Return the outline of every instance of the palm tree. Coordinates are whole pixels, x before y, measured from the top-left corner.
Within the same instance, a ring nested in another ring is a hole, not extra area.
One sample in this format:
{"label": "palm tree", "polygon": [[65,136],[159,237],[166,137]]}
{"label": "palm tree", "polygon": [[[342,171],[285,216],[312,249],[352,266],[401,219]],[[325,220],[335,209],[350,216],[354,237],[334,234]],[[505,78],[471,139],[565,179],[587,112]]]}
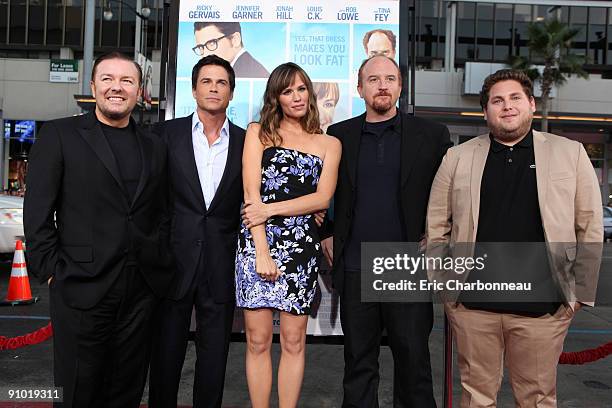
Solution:
{"label": "palm tree", "polygon": [[[540,80],[541,97],[542,131],[548,131],[548,120],[550,92],[553,86],[561,87],[570,75],[574,74],[582,78],[588,78],[588,73],[581,68],[587,59],[583,56],[571,53],[571,43],[581,30],[572,28],[556,19],[551,19],[546,21],[529,23],[528,34],[529,38],[528,45],[530,58],[515,56],[510,58],[510,64],[513,68],[523,70],[533,81]],[[543,65],[544,69],[540,72],[534,65]]]}

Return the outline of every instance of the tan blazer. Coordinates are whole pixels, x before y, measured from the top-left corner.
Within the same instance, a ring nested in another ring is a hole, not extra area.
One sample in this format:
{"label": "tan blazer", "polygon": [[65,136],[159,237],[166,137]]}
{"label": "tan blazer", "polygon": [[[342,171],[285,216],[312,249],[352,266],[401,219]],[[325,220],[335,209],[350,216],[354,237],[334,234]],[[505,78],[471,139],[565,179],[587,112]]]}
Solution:
{"label": "tan blazer", "polygon": [[[546,242],[550,244],[550,259],[553,276],[559,285],[567,303],[571,305],[577,300],[593,306],[601,259],[603,236],[603,220],[601,194],[594,170],[587,154],[581,143],[548,133],[533,130],[533,141],[536,169],[538,198]],[[427,243],[445,243],[452,246],[457,243],[475,243],[478,225],[481,181],[490,145],[489,135],[485,134],[448,150],[435,177],[430,194],[427,219]],[[593,243],[586,246],[575,243]]]}

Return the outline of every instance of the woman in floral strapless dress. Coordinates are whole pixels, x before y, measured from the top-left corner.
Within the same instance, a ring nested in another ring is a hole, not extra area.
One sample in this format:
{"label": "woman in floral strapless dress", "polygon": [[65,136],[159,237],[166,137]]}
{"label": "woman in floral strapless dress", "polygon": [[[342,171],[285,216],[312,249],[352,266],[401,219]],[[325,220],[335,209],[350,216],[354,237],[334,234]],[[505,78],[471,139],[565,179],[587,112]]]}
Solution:
{"label": "woman in floral strapless dress", "polygon": [[[317,276],[321,254],[320,242],[317,232],[314,215],[309,214],[288,217],[276,216],[268,219],[266,223],[266,233],[270,255],[276,262],[281,273],[275,281],[263,279],[256,271],[256,250],[250,230],[243,224],[240,231],[236,262],[236,300],[239,307],[252,309],[261,308],[272,308],[298,315],[309,315],[311,303],[315,295]],[[261,200],[266,204],[288,200],[316,192],[322,167],[322,159],[315,155],[280,147],[272,147],[264,149],[262,161]]]}
{"label": "woman in floral strapless dress", "polygon": [[297,407],[303,374],[306,329],[310,307],[315,295],[317,275],[322,255],[314,214],[327,208],[335,190],[341,147],[337,139],[323,134],[320,127],[315,96],[310,79],[300,67],[291,62],[275,68],[268,80],[259,122],[248,125],[243,156],[243,176],[245,202],[236,258],[236,304],[244,310],[247,345],[246,363],[249,394],[254,408],[269,406],[272,380],[271,348],[274,310],[280,311],[281,356],[278,375],[279,407]]}

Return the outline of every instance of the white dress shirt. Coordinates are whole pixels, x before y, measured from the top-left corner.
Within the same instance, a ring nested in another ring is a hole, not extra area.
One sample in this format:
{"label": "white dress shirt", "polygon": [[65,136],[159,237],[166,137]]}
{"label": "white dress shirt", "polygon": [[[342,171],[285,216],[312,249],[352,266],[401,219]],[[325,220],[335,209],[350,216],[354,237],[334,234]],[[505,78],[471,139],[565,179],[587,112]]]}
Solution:
{"label": "white dress shirt", "polygon": [[192,116],[192,138],[195,160],[202,192],[204,196],[206,208],[209,208],[223,175],[227,159],[229,144],[229,122],[226,116],[226,118],[220,132],[220,136],[210,146],[204,132],[204,128],[196,112]]}

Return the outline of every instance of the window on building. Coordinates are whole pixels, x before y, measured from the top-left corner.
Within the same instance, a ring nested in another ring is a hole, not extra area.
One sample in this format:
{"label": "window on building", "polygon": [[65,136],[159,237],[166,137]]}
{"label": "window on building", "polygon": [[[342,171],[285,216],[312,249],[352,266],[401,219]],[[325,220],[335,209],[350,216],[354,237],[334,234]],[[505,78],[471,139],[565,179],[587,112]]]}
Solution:
{"label": "window on building", "polygon": [[457,8],[456,40],[457,44],[456,49],[456,58],[464,60],[475,60],[475,17],[476,7],[475,3],[459,2]]}
{"label": "window on building", "polygon": [[[157,24],[158,28],[157,29],[156,44],[156,48],[161,48],[162,40],[162,31],[163,31],[162,27],[164,20],[164,0],[156,0],[156,7],[158,11]],[[447,5],[443,2],[442,7],[445,9]],[[443,14],[445,15],[445,11]]]}
{"label": "window on building", "polygon": [[589,11],[588,45],[588,63],[597,64],[604,64],[605,62],[606,26],[606,9],[602,8],[595,8],[591,7]]}
{"label": "window on building", "polygon": [[[446,32],[445,34],[446,28],[446,12],[447,4],[441,0],[439,3],[438,32],[437,43],[437,49],[436,56],[440,58],[444,57],[445,52]],[[161,20],[160,25],[161,27]],[[160,12],[161,15],[161,9]]]}
{"label": "window on building", "polygon": [[477,17],[476,27],[477,33],[477,42],[475,59],[480,60],[491,60],[493,57],[493,36],[494,14],[494,5],[491,3],[477,3],[477,11],[476,9]]}
{"label": "window on building", "polygon": [[74,46],[82,46],[82,33],[83,15],[84,9],[82,0],[66,0],[66,17],[65,40],[65,45]]}
{"label": "window on building", "polygon": [[[418,47],[417,55],[427,57],[438,57],[438,37],[442,34],[440,30],[445,31],[445,25],[440,25],[441,21],[441,1],[437,0],[430,0],[421,2],[420,9]],[[444,19],[441,23],[444,24]]]}
{"label": "window on building", "polygon": [[122,17],[122,12],[117,5],[121,4],[117,2],[112,2],[110,4],[113,15],[111,20],[102,19],[102,39],[101,45],[104,46],[115,46],[115,47],[119,45],[119,28],[120,20]]}
{"label": "window on building", "polygon": [[44,42],[44,22],[45,4],[44,0],[29,0],[28,15],[28,38],[27,43],[30,44],[42,45]]}
{"label": "window on building", "polygon": [[122,11],[121,22],[121,32],[120,45],[127,47],[134,47],[135,41],[135,37],[136,21],[137,17],[133,11],[123,5]]}
{"label": "window on building", "polygon": [[47,0],[47,36],[46,41],[47,45],[62,45],[62,34],[64,23],[64,8],[61,0]]}
{"label": "window on building", "polygon": [[8,2],[2,1],[0,1],[0,44],[2,44],[6,43],[7,39],[7,34],[8,12]]}
{"label": "window on building", "polygon": [[580,30],[572,43],[571,52],[578,55],[586,55],[587,22],[588,8],[584,7],[571,7],[569,19],[571,28],[575,28]]}
{"label": "window on building", "polygon": [[147,53],[155,47],[156,34],[156,20],[158,16],[158,10],[152,7],[150,17],[146,24],[146,42],[143,46],[146,44]]}
{"label": "window on building", "polygon": [[556,7],[554,10],[554,16],[560,21],[566,24],[570,24],[569,23],[570,8],[566,6],[561,6],[563,7]]}
{"label": "window on building", "polygon": [[528,27],[532,20],[532,5],[516,4],[514,11],[515,24],[514,27],[514,55],[517,55],[525,57],[529,57],[528,41],[529,37],[528,32]]}
{"label": "window on building", "polygon": [[[162,31],[164,8],[164,4],[163,0],[155,0],[155,9],[156,29],[155,42],[153,48],[157,49],[161,48],[162,40]],[[443,38],[445,28],[445,19],[446,18],[442,17],[439,27],[440,27],[440,38]],[[445,16],[445,10],[446,4],[440,1],[440,5],[442,16]],[[440,55],[444,55],[444,47],[442,44],[442,50],[440,51]],[[443,43],[443,39],[439,40]]]}
{"label": "window on building", "polygon": [[102,10],[102,0],[96,0],[95,18],[94,29],[94,43],[97,47],[101,45],[101,32]]}
{"label": "window on building", "polygon": [[510,4],[495,4],[495,19],[494,32],[495,36],[494,59],[498,61],[507,61],[510,56],[513,55],[513,39],[512,39],[514,31],[512,22],[513,18],[514,6]]}
{"label": "window on building", "polygon": [[9,36],[9,43],[14,44],[24,44],[26,35],[26,0],[11,0],[10,5],[10,13]]}
{"label": "window on building", "polygon": [[549,11],[551,6],[545,5],[535,5],[532,9],[533,14],[532,17],[532,21],[543,21],[548,18],[550,17]]}

